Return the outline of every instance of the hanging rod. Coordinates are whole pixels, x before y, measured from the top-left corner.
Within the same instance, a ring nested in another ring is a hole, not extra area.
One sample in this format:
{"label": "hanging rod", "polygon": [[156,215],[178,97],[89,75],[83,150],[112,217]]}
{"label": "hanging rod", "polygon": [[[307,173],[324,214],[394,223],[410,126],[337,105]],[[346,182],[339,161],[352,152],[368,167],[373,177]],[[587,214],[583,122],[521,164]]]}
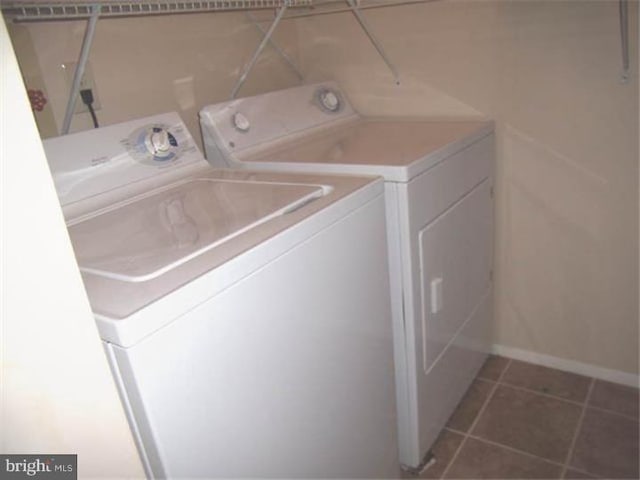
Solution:
{"label": "hanging rod", "polygon": [[346,0],[352,12],[363,30],[386,65],[393,75],[395,83],[398,85],[400,84],[398,73],[395,67],[391,62],[385,52],[382,46],[375,35],[373,34],[367,21],[361,13],[356,0]]}
{"label": "hanging rod", "polygon": [[[289,66],[294,72],[300,81],[304,81],[304,76],[294,61],[286,52],[273,38],[269,37],[268,42],[271,46]],[[254,16],[252,12],[248,11],[245,14],[249,20],[263,36],[263,37],[267,35],[267,31],[260,23],[258,19]]]}
{"label": "hanging rod", "polygon": [[90,50],[95,33],[96,27],[100,12],[100,4],[95,4],[91,6],[91,15],[88,22],[83,39],[81,50],[74,74],[71,88],[65,113],[62,130],[62,135],[68,134],[70,127],[75,106],[79,92],[81,80],[84,73]]}
{"label": "hanging rod", "polygon": [[[311,7],[313,0],[220,0],[198,1],[131,1],[127,2],[107,0],[100,2],[100,17],[126,17],[130,16],[212,12],[217,11],[227,11],[269,9],[285,7]],[[92,2],[85,1],[71,2],[32,2],[4,1],[1,6],[2,12],[6,18],[14,22],[86,19],[91,17]]]}
{"label": "hanging rod", "polygon": [[[268,43],[272,42],[272,36],[278,25],[285,16],[288,7],[285,5],[279,9],[275,18],[267,31],[260,28],[264,36],[249,62],[244,67],[241,75],[235,85],[231,93],[231,99],[235,99],[239,91],[242,87],[264,48]],[[359,24],[391,72],[396,84],[400,84],[398,73],[396,69],[389,59],[377,38],[372,32],[367,21],[362,15],[360,11],[360,5],[362,5],[362,0],[342,0],[347,3],[348,9],[356,18]],[[329,3],[333,3],[338,0],[315,0],[324,4]],[[288,61],[290,60],[285,55],[278,47],[276,50]],[[288,63],[299,73],[294,63]],[[252,17],[254,24],[258,25],[257,21]],[[301,81],[303,75],[299,74]]]}
{"label": "hanging rod", "polygon": [[620,37],[621,42],[622,64],[621,83],[628,83],[630,79],[629,43],[628,13],[628,0],[619,0]]}
{"label": "hanging rod", "polygon": [[277,14],[270,27],[264,35],[262,40],[251,59],[245,66],[241,75],[233,89],[231,95],[231,99],[235,99],[239,91],[243,85],[258,59],[261,53],[269,41],[287,9],[286,5],[279,9]]}
{"label": "hanging rod", "polygon": [[[346,4],[344,1],[334,0],[314,0],[312,5],[307,6],[306,11],[288,14],[282,19],[284,20],[342,13],[353,12],[351,7],[338,6]],[[364,10],[402,6],[432,3],[445,0],[373,0],[371,1],[361,0],[356,3],[359,10]]]}

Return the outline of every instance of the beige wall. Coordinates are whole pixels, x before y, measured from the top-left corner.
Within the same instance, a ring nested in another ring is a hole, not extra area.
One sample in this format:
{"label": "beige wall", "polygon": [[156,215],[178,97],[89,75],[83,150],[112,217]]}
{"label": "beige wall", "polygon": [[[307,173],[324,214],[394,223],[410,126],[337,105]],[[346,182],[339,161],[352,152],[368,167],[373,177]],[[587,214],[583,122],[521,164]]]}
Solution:
{"label": "beige wall", "polygon": [[[426,4],[369,10],[365,14],[400,73],[401,85],[396,87],[386,67],[349,13],[283,21],[276,39],[301,61],[307,82],[336,78],[362,113],[443,116],[487,116],[497,119],[497,177],[496,304],[495,343],[629,373],[638,372],[638,146],[637,1],[630,2],[632,78],[628,85],[619,83],[621,64],[617,1],[561,1],[537,0],[503,1],[448,0]],[[227,99],[237,77],[260,37],[239,12],[99,21],[91,62],[103,108],[97,113],[103,124],[175,109],[182,114],[194,136],[198,137],[197,112],[202,105]],[[64,112],[67,90],[60,64],[77,59],[84,23],[38,23],[10,28],[28,85],[45,86],[52,107],[37,116],[44,137],[56,134]],[[268,48],[240,96],[295,85],[298,79],[280,58]],[[87,113],[75,116],[71,131],[90,128]]]}
{"label": "beige wall", "polygon": [[[243,13],[230,12],[210,14],[191,14],[99,20],[90,56],[90,62],[102,108],[96,113],[102,126],[144,116],[176,110],[181,114],[193,136],[200,139],[197,112],[206,104],[228,100],[241,70],[261,40],[261,34],[247,19]],[[69,88],[62,64],[77,61],[87,21],[69,22],[48,22],[10,25],[10,31],[27,87],[45,89],[49,103],[43,112],[35,114],[43,137],[57,136],[62,126]],[[268,45],[240,93],[241,96],[297,85],[298,77]],[[296,57],[296,33],[293,23],[278,29],[275,39],[291,56]],[[70,132],[92,128],[89,113],[74,114]]]}
{"label": "beige wall", "polygon": [[637,2],[630,2],[632,77],[630,84],[620,84],[621,54],[618,25],[618,3],[611,1],[446,1],[419,5],[367,10],[365,14],[400,74],[401,86],[395,86],[391,75],[349,13],[297,20],[304,71],[310,81],[337,79],[362,112],[443,116],[484,115],[497,119],[497,169],[496,312],[494,340],[497,344],[630,373],[638,373],[638,98]]}

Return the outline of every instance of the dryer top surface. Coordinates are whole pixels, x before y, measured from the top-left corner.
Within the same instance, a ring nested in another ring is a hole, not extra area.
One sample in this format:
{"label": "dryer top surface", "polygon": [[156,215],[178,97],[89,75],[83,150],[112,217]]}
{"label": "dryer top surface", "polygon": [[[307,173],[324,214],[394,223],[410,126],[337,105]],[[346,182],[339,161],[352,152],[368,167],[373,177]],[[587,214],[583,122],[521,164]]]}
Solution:
{"label": "dryer top surface", "polygon": [[342,172],[380,175],[391,181],[408,181],[453,153],[462,149],[493,131],[493,121],[445,121],[384,118],[361,118],[356,121],[324,130],[256,151],[243,152],[231,157],[236,162],[259,168],[288,169],[305,171]]}

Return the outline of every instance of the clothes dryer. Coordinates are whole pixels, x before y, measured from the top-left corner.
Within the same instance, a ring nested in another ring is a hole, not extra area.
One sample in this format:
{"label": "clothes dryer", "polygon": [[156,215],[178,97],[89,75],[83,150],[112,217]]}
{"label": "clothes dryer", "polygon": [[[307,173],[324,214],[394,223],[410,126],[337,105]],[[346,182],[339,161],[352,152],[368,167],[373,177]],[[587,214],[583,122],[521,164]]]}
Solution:
{"label": "clothes dryer", "polygon": [[428,451],[485,359],[489,348],[492,311],[493,187],[494,122],[473,120],[432,121],[427,119],[369,118],[359,115],[349,103],[347,97],[334,82],[298,87],[204,107],[199,114],[207,159],[214,165],[265,170],[380,175],[385,178],[388,254],[390,264],[399,426],[400,458],[405,467],[419,470],[428,458]]}
{"label": "clothes dryer", "polygon": [[398,473],[392,343],[385,243],[383,183],[380,179],[216,170],[205,161],[178,115],[171,113],[48,140],[44,144],[86,289],[115,379],[148,476],[155,478],[304,478],[395,477]]}

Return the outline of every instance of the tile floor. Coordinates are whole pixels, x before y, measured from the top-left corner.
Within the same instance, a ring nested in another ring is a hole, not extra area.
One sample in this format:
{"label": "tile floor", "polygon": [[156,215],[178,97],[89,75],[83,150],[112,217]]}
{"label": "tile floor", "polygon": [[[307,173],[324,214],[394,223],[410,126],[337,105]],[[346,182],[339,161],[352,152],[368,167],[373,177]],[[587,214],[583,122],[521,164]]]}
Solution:
{"label": "tile floor", "polygon": [[490,356],[433,447],[436,462],[416,478],[541,479],[639,478],[639,398],[637,389],[496,356]]}

